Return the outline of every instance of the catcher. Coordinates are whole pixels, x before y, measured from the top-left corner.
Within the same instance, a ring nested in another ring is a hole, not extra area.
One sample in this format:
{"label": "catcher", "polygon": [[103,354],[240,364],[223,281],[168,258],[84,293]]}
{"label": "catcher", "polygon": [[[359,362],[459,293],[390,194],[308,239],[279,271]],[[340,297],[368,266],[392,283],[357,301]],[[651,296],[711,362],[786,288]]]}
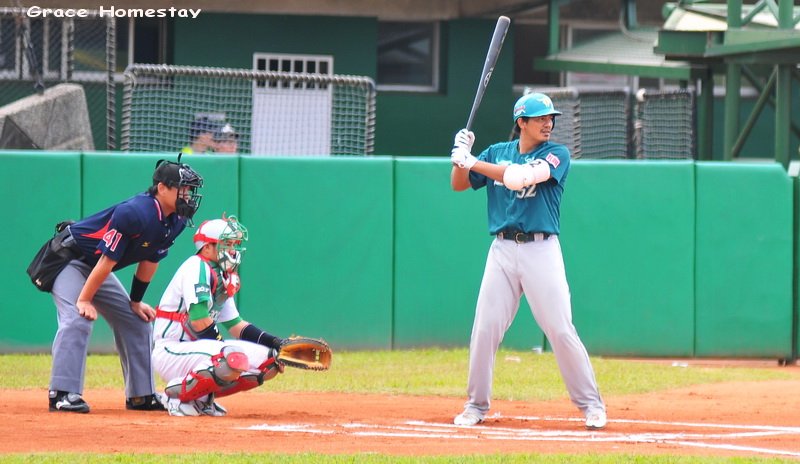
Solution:
{"label": "catcher", "polygon": [[[197,253],[185,261],[179,268],[169,284],[156,311],[152,359],[154,369],[167,383],[162,401],[171,416],[224,416],[227,410],[216,402],[216,398],[255,388],[283,372],[285,365],[312,370],[328,370],[333,356],[330,347],[322,340],[299,337],[291,337],[285,340],[261,330],[240,316],[233,297],[240,288],[240,280],[236,272],[245,249],[243,245],[248,239],[247,229],[233,216],[205,221],[199,226],[194,236]],[[217,324],[225,327],[236,340],[223,340]]]}

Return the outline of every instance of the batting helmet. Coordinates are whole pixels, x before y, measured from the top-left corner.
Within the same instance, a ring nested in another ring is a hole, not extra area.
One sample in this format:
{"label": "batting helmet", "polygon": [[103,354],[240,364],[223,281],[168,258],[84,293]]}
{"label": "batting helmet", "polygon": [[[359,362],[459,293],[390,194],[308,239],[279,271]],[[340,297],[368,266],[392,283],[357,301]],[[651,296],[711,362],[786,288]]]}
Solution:
{"label": "batting helmet", "polygon": [[536,117],[550,115],[559,115],[563,114],[555,109],[551,99],[546,95],[542,93],[532,93],[523,96],[515,103],[513,115],[515,123],[520,117]]}

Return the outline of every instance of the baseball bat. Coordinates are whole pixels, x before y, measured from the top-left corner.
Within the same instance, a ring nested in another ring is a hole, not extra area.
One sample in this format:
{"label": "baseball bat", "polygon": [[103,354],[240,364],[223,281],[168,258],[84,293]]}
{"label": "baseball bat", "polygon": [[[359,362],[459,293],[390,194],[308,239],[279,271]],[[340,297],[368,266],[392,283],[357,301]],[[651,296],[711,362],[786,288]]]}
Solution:
{"label": "baseball bat", "polygon": [[500,16],[497,21],[487,54],[476,93],[469,116],[466,126],[467,131],[471,129],[477,111],[481,103],[482,99],[490,80],[506,35],[510,24],[510,19],[505,16]]}

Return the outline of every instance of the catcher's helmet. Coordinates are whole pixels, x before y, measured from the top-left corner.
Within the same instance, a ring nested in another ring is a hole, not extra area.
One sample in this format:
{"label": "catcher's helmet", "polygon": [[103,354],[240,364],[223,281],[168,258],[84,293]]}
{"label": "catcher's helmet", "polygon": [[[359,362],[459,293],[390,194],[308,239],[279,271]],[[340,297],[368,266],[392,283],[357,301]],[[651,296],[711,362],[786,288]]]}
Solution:
{"label": "catcher's helmet", "polygon": [[203,196],[197,192],[203,185],[203,178],[188,165],[178,162],[174,162],[162,159],[156,163],[156,168],[153,174],[153,186],[150,191],[155,191],[158,184],[162,183],[170,188],[179,188],[188,187],[188,199],[179,196],[176,202],[176,210],[177,214],[190,220],[198,209]]}
{"label": "catcher's helmet", "polygon": [[551,99],[547,95],[540,93],[533,93],[522,96],[514,106],[513,116],[515,122],[521,117],[536,117],[548,115],[559,115],[563,114],[555,109]]}
{"label": "catcher's helmet", "polygon": [[230,271],[234,270],[241,262],[242,253],[247,249],[242,245],[248,240],[248,232],[246,227],[239,222],[235,216],[230,216],[226,218],[209,220],[203,222],[198,228],[194,235],[194,241],[197,252],[207,244],[212,243],[218,244],[217,248],[218,254],[218,263],[223,270]]}

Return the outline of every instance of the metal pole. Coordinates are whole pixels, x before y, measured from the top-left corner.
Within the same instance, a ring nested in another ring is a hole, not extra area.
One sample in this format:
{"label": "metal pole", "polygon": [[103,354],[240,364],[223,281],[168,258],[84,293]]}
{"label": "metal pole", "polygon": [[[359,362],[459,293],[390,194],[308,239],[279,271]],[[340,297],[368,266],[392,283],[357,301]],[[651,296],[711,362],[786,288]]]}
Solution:
{"label": "metal pole", "polygon": [[634,29],[638,28],[638,23],[635,0],[622,0],[623,2],[622,6],[624,13],[625,25],[627,29]]}
{"label": "metal pole", "polygon": [[779,29],[787,29],[791,30],[794,26],[793,9],[793,0],[780,0],[779,5],[779,14],[778,21]]}
{"label": "metal pole", "polygon": [[785,168],[788,168],[791,156],[790,151],[791,92],[791,67],[794,65],[782,64],[777,64],[776,69],[777,78],[776,81],[776,100],[775,123],[775,153],[776,161],[780,162]]}
{"label": "metal pole", "polygon": [[701,90],[698,105],[698,135],[697,158],[700,160],[709,160],[713,159],[713,104],[714,100],[713,91],[714,87],[713,72],[709,66],[700,80]]}
{"label": "metal pole", "polygon": [[106,26],[106,117],[107,122],[106,135],[106,150],[114,150],[117,148],[116,143],[116,85],[114,80],[114,76],[116,65],[116,30],[114,18],[108,18]]}
{"label": "metal pole", "polygon": [[[760,93],[764,92],[764,86],[758,79],[755,74],[746,67],[742,67],[742,76],[747,79],[754,88]],[[800,127],[792,121],[790,121],[790,130],[798,137],[800,137]],[[774,110],[775,106],[775,100],[770,92],[768,96],[767,102]],[[792,74],[797,81],[800,81],[800,73],[797,73],[796,69],[792,69]]]}
{"label": "metal pole", "polygon": [[740,93],[741,83],[741,69],[739,65],[729,62],[726,66],[727,70],[726,75],[726,92],[725,96],[724,133],[723,159],[727,161],[732,160],[733,150],[739,130]]}
{"label": "metal pole", "polygon": [[[792,97],[791,86],[792,71],[796,64],[779,63],[776,67],[777,80],[776,85],[775,139],[775,158],[787,169],[791,158],[790,147],[791,105]],[[793,7],[793,0],[780,0],[778,12],[778,24],[780,30],[790,30],[794,28]]]}
{"label": "metal pole", "polygon": [[[732,160],[733,149],[739,129],[740,92],[741,84],[741,66],[730,62],[726,64],[726,83],[724,129],[724,137],[723,160]],[[728,0],[727,10],[727,29],[730,30],[741,27],[742,17],[742,0]]]}
{"label": "metal pole", "polygon": [[745,123],[735,144],[732,151],[732,158],[737,158],[743,146],[754,126],[764,107],[770,98],[772,90],[775,85],[776,73],[773,71],[766,85],[761,91],[761,93],[749,117]]}
{"label": "metal pole", "polygon": [[559,21],[559,0],[549,0],[548,7],[548,54],[550,55],[557,54],[560,50],[560,35],[559,30],[560,26]]}
{"label": "metal pole", "polygon": [[727,8],[728,12],[727,17],[727,24],[729,29],[734,28],[740,28],[742,24],[742,0],[728,0],[728,4]]}

